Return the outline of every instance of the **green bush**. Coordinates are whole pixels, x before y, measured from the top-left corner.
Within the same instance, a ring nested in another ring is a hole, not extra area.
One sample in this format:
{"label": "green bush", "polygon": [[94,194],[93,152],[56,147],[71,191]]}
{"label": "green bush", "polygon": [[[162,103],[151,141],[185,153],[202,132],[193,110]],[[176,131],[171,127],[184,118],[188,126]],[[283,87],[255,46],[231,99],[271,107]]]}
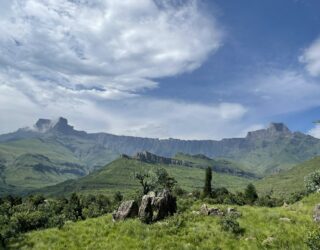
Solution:
{"label": "green bush", "polygon": [[320,170],[318,170],[316,171],[311,173],[305,177],[304,182],[305,180],[305,185],[308,192],[312,193],[317,191],[320,190]]}
{"label": "green bush", "polygon": [[320,248],[320,228],[319,228],[315,230],[314,230],[309,233],[307,238],[306,243],[310,250],[319,250]]}
{"label": "green bush", "polygon": [[237,220],[236,221],[236,216],[231,215],[227,215],[221,219],[219,223],[222,229],[223,230],[231,233],[236,235],[243,234],[244,230],[245,229],[241,228]]}

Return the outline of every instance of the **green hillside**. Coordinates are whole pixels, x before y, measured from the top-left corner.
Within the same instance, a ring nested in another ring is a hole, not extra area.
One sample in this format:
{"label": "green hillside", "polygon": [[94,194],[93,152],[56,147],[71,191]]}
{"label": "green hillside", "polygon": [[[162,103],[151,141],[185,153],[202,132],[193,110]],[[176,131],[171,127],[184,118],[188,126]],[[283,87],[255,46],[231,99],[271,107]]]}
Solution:
{"label": "green hillside", "polygon": [[[121,222],[113,223],[110,215],[75,223],[69,222],[60,229],[55,228],[28,233],[18,241],[13,240],[10,245],[12,249],[32,249],[36,250],[49,249],[98,249],[179,249],[248,249],[252,250],[261,249],[289,249],[304,250],[308,249],[306,243],[309,231],[316,228],[316,224],[312,222],[311,214],[314,206],[319,203],[320,195],[314,194],[295,204],[285,207],[269,208],[248,206],[236,207],[242,213],[242,217],[238,219],[240,225],[244,230],[244,234],[237,236],[221,230],[218,217],[198,215],[192,211],[200,210],[201,201],[185,203],[182,199],[177,201],[180,213],[163,221],[149,225],[141,223],[137,218]],[[223,210],[228,206],[218,205]],[[184,206],[186,211],[181,210]]]}
{"label": "green hillside", "polygon": [[[119,158],[99,170],[95,171],[84,177],[73,181],[69,181],[53,186],[41,189],[40,192],[52,195],[59,195],[74,192],[90,193],[93,192],[113,193],[115,191],[119,191],[127,193],[132,192],[140,188],[139,184],[134,178],[134,173],[141,172],[146,172],[154,170],[158,168],[165,168],[178,182],[180,186],[188,191],[191,191],[195,189],[201,189],[203,186],[205,172],[202,168],[190,167],[176,165],[156,164],[151,164],[132,159],[124,158]],[[217,187],[226,187],[231,190],[241,189],[253,179],[220,173],[213,172],[213,185]]]}
{"label": "green hillside", "polygon": [[269,192],[272,190],[275,195],[281,196],[285,196],[291,193],[304,190],[304,177],[310,173],[316,170],[320,170],[320,157],[316,157],[312,159],[298,165],[286,172],[281,172],[281,173],[266,177],[262,180],[256,181],[255,185],[259,191],[264,193]]}
{"label": "green hillside", "polygon": [[49,137],[45,138],[33,138],[0,143],[0,184],[6,185],[7,189],[2,189],[2,193],[12,193],[19,192],[24,189],[39,188],[59,183],[69,179],[74,179],[86,175],[99,166],[105,165],[105,162],[109,162],[117,156],[104,149],[97,147],[94,143],[77,138],[70,137],[63,139],[55,137]]}
{"label": "green hillside", "polygon": [[181,153],[179,153],[175,155],[174,159],[181,160],[187,162],[192,162],[193,166],[201,168],[211,167],[214,171],[219,172],[227,173],[239,176],[248,177],[256,177],[256,175],[250,172],[244,171],[245,167],[238,163],[229,160],[223,159],[212,159],[206,156],[201,154],[193,155]]}

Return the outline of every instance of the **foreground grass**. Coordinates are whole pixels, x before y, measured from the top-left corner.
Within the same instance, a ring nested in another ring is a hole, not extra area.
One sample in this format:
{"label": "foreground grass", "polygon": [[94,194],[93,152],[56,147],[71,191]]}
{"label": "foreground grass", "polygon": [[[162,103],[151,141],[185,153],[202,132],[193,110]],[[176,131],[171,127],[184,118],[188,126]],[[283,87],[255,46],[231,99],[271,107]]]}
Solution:
{"label": "foreground grass", "polygon": [[[320,194],[310,196],[295,204],[288,207],[270,208],[243,206],[237,209],[242,212],[242,216],[238,221],[245,230],[244,235],[238,236],[222,231],[219,225],[219,218],[194,214],[193,210],[199,210],[201,202],[189,202],[185,200],[180,201],[179,206],[189,209],[166,220],[150,225],[143,224],[137,219],[128,220],[123,222],[113,223],[110,215],[75,223],[68,223],[61,229],[51,229],[32,232],[25,235],[18,241],[12,243],[10,248],[15,249],[120,249],[216,249],[293,249],[302,250],[307,248],[304,242],[308,232],[316,227],[312,219],[312,212],[314,205],[320,202]],[[261,243],[270,236],[274,240],[268,245]],[[279,220],[284,217],[289,218],[291,222]],[[218,206],[224,209],[228,206]]]}

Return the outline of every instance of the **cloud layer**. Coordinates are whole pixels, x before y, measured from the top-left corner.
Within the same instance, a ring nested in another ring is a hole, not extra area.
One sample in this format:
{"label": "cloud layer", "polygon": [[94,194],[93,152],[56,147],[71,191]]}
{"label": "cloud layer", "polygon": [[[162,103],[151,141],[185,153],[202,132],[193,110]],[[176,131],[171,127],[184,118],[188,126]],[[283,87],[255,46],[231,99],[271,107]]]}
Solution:
{"label": "cloud layer", "polygon": [[[40,82],[37,86],[45,91],[49,88],[62,88],[83,96],[84,92],[104,98],[119,98],[121,91],[126,95],[143,89],[156,87],[157,83],[151,79],[170,76],[193,70],[199,67],[211,53],[218,49],[221,44],[222,33],[218,28],[213,18],[203,14],[200,10],[196,1],[187,1],[182,4],[178,1],[126,0],[122,1],[114,0],[75,1],[55,0],[21,0],[17,1],[6,1],[4,13],[0,18],[0,46],[2,75],[10,75],[10,82],[19,81],[19,89],[23,84],[32,92],[29,81]],[[35,99],[38,93],[34,93]]]}
{"label": "cloud layer", "polygon": [[300,58],[300,61],[305,64],[307,71],[313,76],[320,76],[320,38],[315,41],[305,50],[303,54]]}
{"label": "cloud layer", "polygon": [[229,125],[234,122],[243,119],[248,110],[243,105],[227,102],[202,104],[166,99],[149,98],[143,94],[145,89],[154,88],[159,85],[154,79],[176,75],[195,70],[221,46],[223,33],[215,19],[207,14],[195,0],[182,1],[174,0],[95,0],[91,1],[79,0],[16,0],[3,2],[0,18],[0,94],[4,97],[0,101],[0,116],[7,118],[1,125],[1,132],[10,131],[24,124],[32,124],[37,117],[47,117],[66,116],[76,127],[92,131],[108,131],[112,133],[158,137],[203,138],[221,138],[227,136],[237,136],[245,128],[240,125]]}

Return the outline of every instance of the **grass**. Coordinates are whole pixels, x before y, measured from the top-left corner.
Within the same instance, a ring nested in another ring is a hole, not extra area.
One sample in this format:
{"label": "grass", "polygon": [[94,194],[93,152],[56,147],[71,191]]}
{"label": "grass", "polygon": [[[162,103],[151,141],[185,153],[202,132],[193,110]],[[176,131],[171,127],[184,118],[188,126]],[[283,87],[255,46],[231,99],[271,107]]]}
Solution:
{"label": "grass", "polygon": [[316,157],[312,159],[302,163],[298,165],[286,172],[284,172],[270,176],[256,182],[255,183],[257,190],[261,193],[265,193],[273,191],[274,195],[279,196],[286,196],[291,193],[304,190],[304,177],[310,173],[316,170],[320,170],[320,157]]}
{"label": "grass", "polygon": [[[27,234],[19,240],[11,243],[11,249],[33,249],[37,250],[44,249],[122,249],[212,249],[295,249],[299,250],[308,249],[304,242],[308,232],[317,226],[312,222],[312,209],[320,200],[320,194],[314,194],[293,205],[286,207],[270,208],[245,206],[236,208],[242,213],[242,217],[238,219],[240,226],[246,230],[243,235],[237,236],[221,230],[218,217],[204,216],[195,214],[192,210],[199,210],[201,201],[192,202],[184,200],[179,200],[179,206],[187,208],[187,210],[165,220],[151,225],[142,224],[139,220],[133,219],[121,222],[113,223],[110,215],[74,223],[68,223],[61,229],[56,228],[40,231],[35,231]],[[271,236],[274,240],[268,245],[264,245],[263,241]],[[292,222],[280,221],[283,217],[289,218]],[[226,209],[222,204],[219,208]]]}
{"label": "grass", "polygon": [[[140,188],[138,181],[134,178],[134,174],[138,172],[146,172],[160,168],[165,168],[170,175],[174,177],[182,188],[188,191],[191,191],[195,189],[202,189],[204,181],[205,171],[200,168],[180,166],[178,165],[150,164],[136,160],[123,158],[120,158],[103,167],[103,168],[75,181],[68,181],[54,186],[43,188],[40,192],[51,195],[57,195],[66,194],[74,192],[87,193],[114,193],[114,191],[120,191],[124,193],[132,192]],[[252,180],[246,178],[213,172],[213,184],[217,187],[226,187],[232,191],[242,189]]]}

